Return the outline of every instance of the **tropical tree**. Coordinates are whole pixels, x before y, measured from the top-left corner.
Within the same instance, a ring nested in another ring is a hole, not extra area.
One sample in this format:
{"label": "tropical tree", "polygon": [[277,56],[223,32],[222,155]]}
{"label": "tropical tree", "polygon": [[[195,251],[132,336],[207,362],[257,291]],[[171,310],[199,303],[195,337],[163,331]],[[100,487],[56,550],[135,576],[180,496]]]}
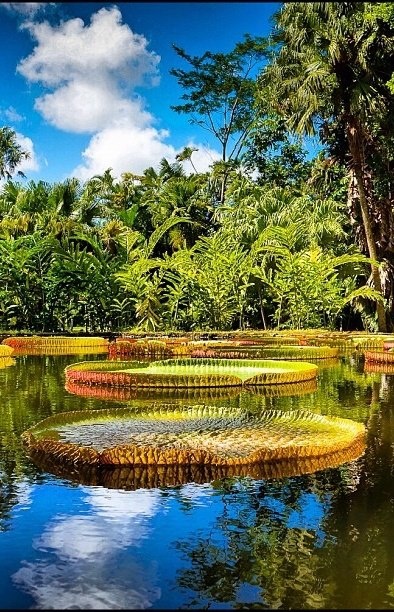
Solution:
{"label": "tropical tree", "polygon": [[248,308],[248,290],[251,286],[255,252],[246,250],[230,233],[218,231],[211,236],[202,236],[191,249],[184,249],[176,253],[165,264],[170,270],[170,288],[167,284],[167,308],[170,312],[172,324],[184,325],[190,329],[196,328],[225,330],[238,326],[243,329]]}
{"label": "tropical tree", "polygon": [[11,179],[15,172],[21,176],[25,176],[21,171],[17,171],[18,166],[25,160],[30,159],[30,153],[24,150],[18,142],[17,135],[10,127],[4,126],[0,128],[0,179]]}
{"label": "tropical tree", "polygon": [[207,50],[201,57],[188,55],[185,50],[175,45],[174,48],[179,57],[189,63],[190,69],[172,68],[169,73],[176,77],[184,92],[182,96],[184,104],[171,106],[176,112],[189,114],[191,122],[210,132],[217,140],[221,148],[222,178],[219,202],[223,204],[227,177],[226,162],[238,160],[254,120],[253,104],[256,85],[255,76],[265,57],[267,43],[264,38],[245,35],[244,40],[236,44],[230,53],[213,53]]}
{"label": "tropical tree", "polygon": [[155,248],[166,232],[179,223],[186,223],[188,219],[180,217],[174,217],[167,220],[152,233],[149,239],[144,239],[143,235],[135,231],[127,236],[126,251],[126,262],[115,273],[115,277],[128,299],[134,306],[137,323],[140,327],[153,331],[162,325],[161,316],[162,304],[160,297],[163,288],[161,284],[164,273],[162,269],[165,264],[165,259],[153,256]]}
{"label": "tropical tree", "polygon": [[[307,327],[313,328],[326,327],[334,328],[346,304],[353,304],[362,297],[375,301],[383,299],[381,294],[367,286],[357,287],[357,277],[364,274],[363,267],[370,261],[360,253],[351,252],[336,256],[316,245],[300,250],[294,248],[304,230],[303,224],[291,224],[285,228],[270,227],[261,234],[258,247],[259,251],[266,254],[261,263],[254,271],[255,275],[261,278],[277,308],[273,317],[278,327],[282,325],[297,329]],[[377,262],[371,262],[374,266]]]}
{"label": "tropical tree", "polygon": [[243,166],[251,172],[257,173],[256,182],[261,185],[275,186],[284,188],[289,187],[301,189],[308,179],[311,162],[306,159],[307,151],[300,137],[290,134],[283,117],[263,109],[262,105],[266,106],[265,99],[260,105],[255,122],[249,134],[246,144],[246,150],[242,158]]}
{"label": "tropical tree", "polygon": [[[375,118],[384,116],[390,103],[390,93],[386,84],[393,70],[393,33],[379,24],[365,19],[367,3],[358,2],[334,3],[310,3],[297,2],[285,4],[276,15],[277,32],[275,36],[276,51],[272,62],[263,73],[260,82],[263,95],[269,94],[273,109],[286,118],[289,129],[297,133],[315,135],[319,127],[322,138],[332,139],[347,157],[355,182],[368,255],[375,261],[380,259],[372,224],[374,197],[366,160],[369,139]],[[387,328],[383,302],[379,300],[377,304],[378,328],[383,331]],[[382,294],[382,284],[378,267],[372,266],[372,276],[375,289]]]}

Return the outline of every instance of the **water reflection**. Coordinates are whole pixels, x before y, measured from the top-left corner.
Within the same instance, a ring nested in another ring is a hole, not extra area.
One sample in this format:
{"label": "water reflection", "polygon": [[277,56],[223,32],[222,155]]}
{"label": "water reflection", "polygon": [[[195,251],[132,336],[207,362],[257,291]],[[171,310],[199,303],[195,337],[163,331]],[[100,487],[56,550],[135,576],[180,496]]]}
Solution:
{"label": "water reflection", "polygon": [[81,484],[88,485],[101,486],[111,489],[119,489],[132,490],[143,488],[171,487],[189,483],[206,483],[231,477],[235,478],[248,477],[267,480],[307,474],[333,467],[340,466],[357,458],[365,451],[364,441],[358,440],[351,446],[344,450],[317,457],[285,459],[249,465],[221,466],[205,465],[170,465],[125,467],[76,465],[71,462],[60,461],[55,458],[39,452],[32,452],[32,457],[36,464],[45,471]]}
{"label": "water reflection", "polygon": [[[160,595],[160,588],[156,586],[157,581],[155,564],[145,563],[134,554],[124,556],[123,562],[119,565],[119,556],[123,551],[134,550],[149,532],[148,521],[159,509],[159,493],[155,491],[138,491],[131,497],[128,493],[112,491],[110,496],[104,489],[92,489],[85,492],[84,504],[91,509],[89,513],[81,516],[55,516],[45,528],[43,533],[33,541],[33,548],[42,555],[34,562],[25,562],[12,577],[13,582],[31,596],[34,602],[34,608],[45,609],[67,609],[77,607],[81,609],[142,609],[151,607]],[[43,554],[48,561],[42,559]]]}
{"label": "water reflection", "polygon": [[367,446],[363,457],[340,466],[298,476],[257,479],[232,475],[206,476],[206,484],[152,481],[153,489],[121,490],[123,475],[111,485],[107,480],[88,487],[50,475],[26,457],[19,434],[44,418],[65,411],[106,409],[124,405],[123,401],[75,395],[64,390],[64,367],[75,360],[75,356],[20,356],[12,367],[0,369],[0,471],[1,487],[0,510],[0,554],[2,561],[0,585],[3,609],[51,609],[94,608],[117,609],[182,608],[385,609],[394,607],[394,523],[393,518],[394,496],[394,377],[388,373],[364,371],[363,361],[346,358],[329,367],[319,369],[318,388],[309,393],[282,397],[265,397],[243,392],[235,397],[210,399],[209,403],[258,412],[270,408],[283,410],[306,409],[316,413],[351,418],[367,425]]}

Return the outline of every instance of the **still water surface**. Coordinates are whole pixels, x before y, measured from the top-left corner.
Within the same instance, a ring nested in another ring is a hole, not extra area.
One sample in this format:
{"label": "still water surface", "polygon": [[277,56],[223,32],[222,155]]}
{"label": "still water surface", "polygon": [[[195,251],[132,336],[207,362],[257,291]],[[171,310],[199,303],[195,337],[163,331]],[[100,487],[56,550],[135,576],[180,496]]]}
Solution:
{"label": "still water surface", "polygon": [[[63,411],[120,407],[139,403],[135,400],[112,400],[75,395],[64,389],[64,367],[85,357],[75,356],[17,356],[14,365],[0,370],[0,595],[1,609],[256,609],[381,609],[394,608],[394,374],[364,373],[362,362],[347,357],[333,363],[319,365],[318,389],[310,393],[271,398],[243,392],[232,397],[211,399],[209,403],[252,410],[304,408],[318,414],[342,416],[364,423],[367,428],[367,449],[361,458],[345,465],[298,477],[258,480],[245,477],[221,479],[210,482],[127,490],[85,485],[47,473],[33,464],[21,446],[20,433],[43,418]],[[104,359],[88,355],[86,359]]]}

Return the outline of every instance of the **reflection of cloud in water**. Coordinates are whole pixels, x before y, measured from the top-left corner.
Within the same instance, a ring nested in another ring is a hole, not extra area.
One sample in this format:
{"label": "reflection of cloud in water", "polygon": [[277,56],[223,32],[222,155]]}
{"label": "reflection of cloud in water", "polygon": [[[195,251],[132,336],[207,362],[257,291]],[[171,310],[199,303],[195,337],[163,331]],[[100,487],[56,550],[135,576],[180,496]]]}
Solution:
{"label": "reflection of cloud in water", "polygon": [[210,483],[199,484],[193,483],[188,483],[183,485],[179,491],[179,495],[183,500],[193,502],[193,507],[200,505],[205,507],[211,501],[211,492],[212,488]]}
{"label": "reflection of cloud in water", "polygon": [[109,579],[101,574],[100,569],[96,565],[88,567],[75,565],[49,564],[42,562],[28,563],[14,574],[14,581],[31,595],[36,603],[30,609],[143,609],[152,607],[152,603],[160,597],[160,590],[156,587],[149,587],[149,582],[153,582],[153,577],[144,569],[129,566],[129,582],[117,579],[116,573],[120,570],[114,563],[113,567],[114,577]]}
{"label": "reflection of cloud in water", "polygon": [[33,563],[27,562],[13,575],[14,582],[35,599],[35,608],[58,609],[77,608],[84,609],[138,609],[149,608],[160,596],[160,589],[155,586],[156,566],[154,562],[135,560],[132,554],[121,554],[125,548],[139,546],[141,540],[148,536],[149,528],[146,521],[156,514],[160,506],[160,494],[159,490],[112,491],[101,488],[86,489],[86,503],[92,507],[91,513],[71,516],[57,516],[33,544],[34,548],[47,556],[54,555],[52,562],[39,560]]}
{"label": "reflection of cloud in water", "polygon": [[16,509],[19,510],[27,510],[31,507],[32,501],[31,497],[33,488],[34,488],[30,483],[26,482],[18,482],[16,485],[16,494],[18,501],[18,505]]}
{"label": "reflection of cloud in water", "polygon": [[155,515],[160,504],[160,495],[159,491],[154,489],[148,490],[140,489],[132,492],[121,490],[111,490],[100,487],[92,488],[85,487],[84,489],[88,495],[89,502],[94,508],[96,514],[105,518],[110,521],[117,520],[122,517],[129,519],[148,517]]}

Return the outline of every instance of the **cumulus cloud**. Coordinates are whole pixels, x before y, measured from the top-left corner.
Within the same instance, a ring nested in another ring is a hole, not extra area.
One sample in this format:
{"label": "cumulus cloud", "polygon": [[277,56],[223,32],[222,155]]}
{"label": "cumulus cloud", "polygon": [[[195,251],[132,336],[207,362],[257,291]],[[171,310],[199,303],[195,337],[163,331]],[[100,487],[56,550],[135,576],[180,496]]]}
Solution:
{"label": "cumulus cloud", "polygon": [[106,168],[111,167],[115,176],[119,176],[122,172],[131,171],[140,175],[147,167],[156,165],[165,156],[170,162],[175,160],[176,151],[173,147],[162,142],[166,132],[150,127],[140,128],[128,120],[106,128],[93,136],[87,148],[83,151],[82,155],[84,162],[73,170],[73,175],[85,181],[93,175],[102,173]]}
{"label": "cumulus cloud", "polygon": [[[87,180],[94,175],[103,173],[109,166],[113,171],[113,175],[118,177],[124,172],[131,171],[139,175],[150,166],[157,167],[164,156],[170,163],[176,162],[176,156],[183,149],[176,149],[171,145],[165,143],[164,138],[169,134],[164,129],[160,131],[152,127],[141,129],[129,123],[125,122],[104,129],[93,137],[88,146],[82,153],[83,163],[74,168],[72,175],[83,181]],[[207,172],[212,162],[220,159],[220,154],[216,151],[201,145],[192,145],[199,149],[193,153],[192,159],[197,172]],[[187,175],[195,172],[189,160],[182,163]]]}
{"label": "cumulus cloud", "polygon": [[20,132],[15,132],[16,139],[17,143],[21,146],[23,150],[30,153],[30,157],[21,161],[16,170],[16,172],[22,172],[26,174],[29,172],[35,172],[40,169],[40,164],[39,164],[32,139],[19,133]]}
{"label": "cumulus cloud", "polygon": [[90,25],[85,26],[83,20],[75,17],[54,27],[47,22],[39,23],[29,22],[25,26],[38,43],[33,52],[19,63],[17,71],[29,81],[39,83],[52,91],[37,98],[35,106],[49,123],[60,129],[77,132],[95,132],[108,126],[114,119],[125,118],[139,126],[146,124],[151,118],[134,92],[136,86],[157,84],[157,67],[160,57],[147,49],[147,41],[143,36],[133,33],[127,24],[122,24],[121,12],[114,7],[109,9],[103,8],[92,16]]}
{"label": "cumulus cloud", "polygon": [[25,174],[30,171],[39,171],[40,167],[34,148],[33,141],[28,137],[16,132],[16,140],[23,150],[29,152],[31,156],[27,159],[23,160],[17,169]]}
{"label": "cumulus cloud", "polygon": [[21,15],[25,17],[32,17],[34,16],[43,9],[49,4],[53,5],[56,3],[36,2],[17,2],[15,3],[1,2],[0,7],[4,8],[11,12],[14,12]]}
{"label": "cumulus cloud", "polygon": [[[81,18],[70,19],[54,26],[46,22],[27,22],[25,26],[37,43],[32,53],[20,62],[16,70],[30,82],[42,85],[45,89],[44,93],[35,100],[35,108],[51,125],[68,132],[92,134],[91,140],[83,152],[81,162],[71,173],[83,181],[111,167],[116,177],[127,171],[140,173],[149,166],[157,166],[164,156],[172,163],[179,151],[166,142],[170,132],[156,127],[156,119],[147,109],[145,100],[137,93],[136,88],[157,86],[159,82],[158,67],[160,57],[148,48],[148,42],[144,36],[134,33],[127,24],[122,23],[122,15],[118,8],[114,7],[101,9],[91,17],[90,24],[85,24]],[[219,154],[202,146],[196,145],[200,150],[192,155],[197,171],[205,171],[214,159],[219,159]],[[183,162],[186,172],[193,172],[190,162]]]}

